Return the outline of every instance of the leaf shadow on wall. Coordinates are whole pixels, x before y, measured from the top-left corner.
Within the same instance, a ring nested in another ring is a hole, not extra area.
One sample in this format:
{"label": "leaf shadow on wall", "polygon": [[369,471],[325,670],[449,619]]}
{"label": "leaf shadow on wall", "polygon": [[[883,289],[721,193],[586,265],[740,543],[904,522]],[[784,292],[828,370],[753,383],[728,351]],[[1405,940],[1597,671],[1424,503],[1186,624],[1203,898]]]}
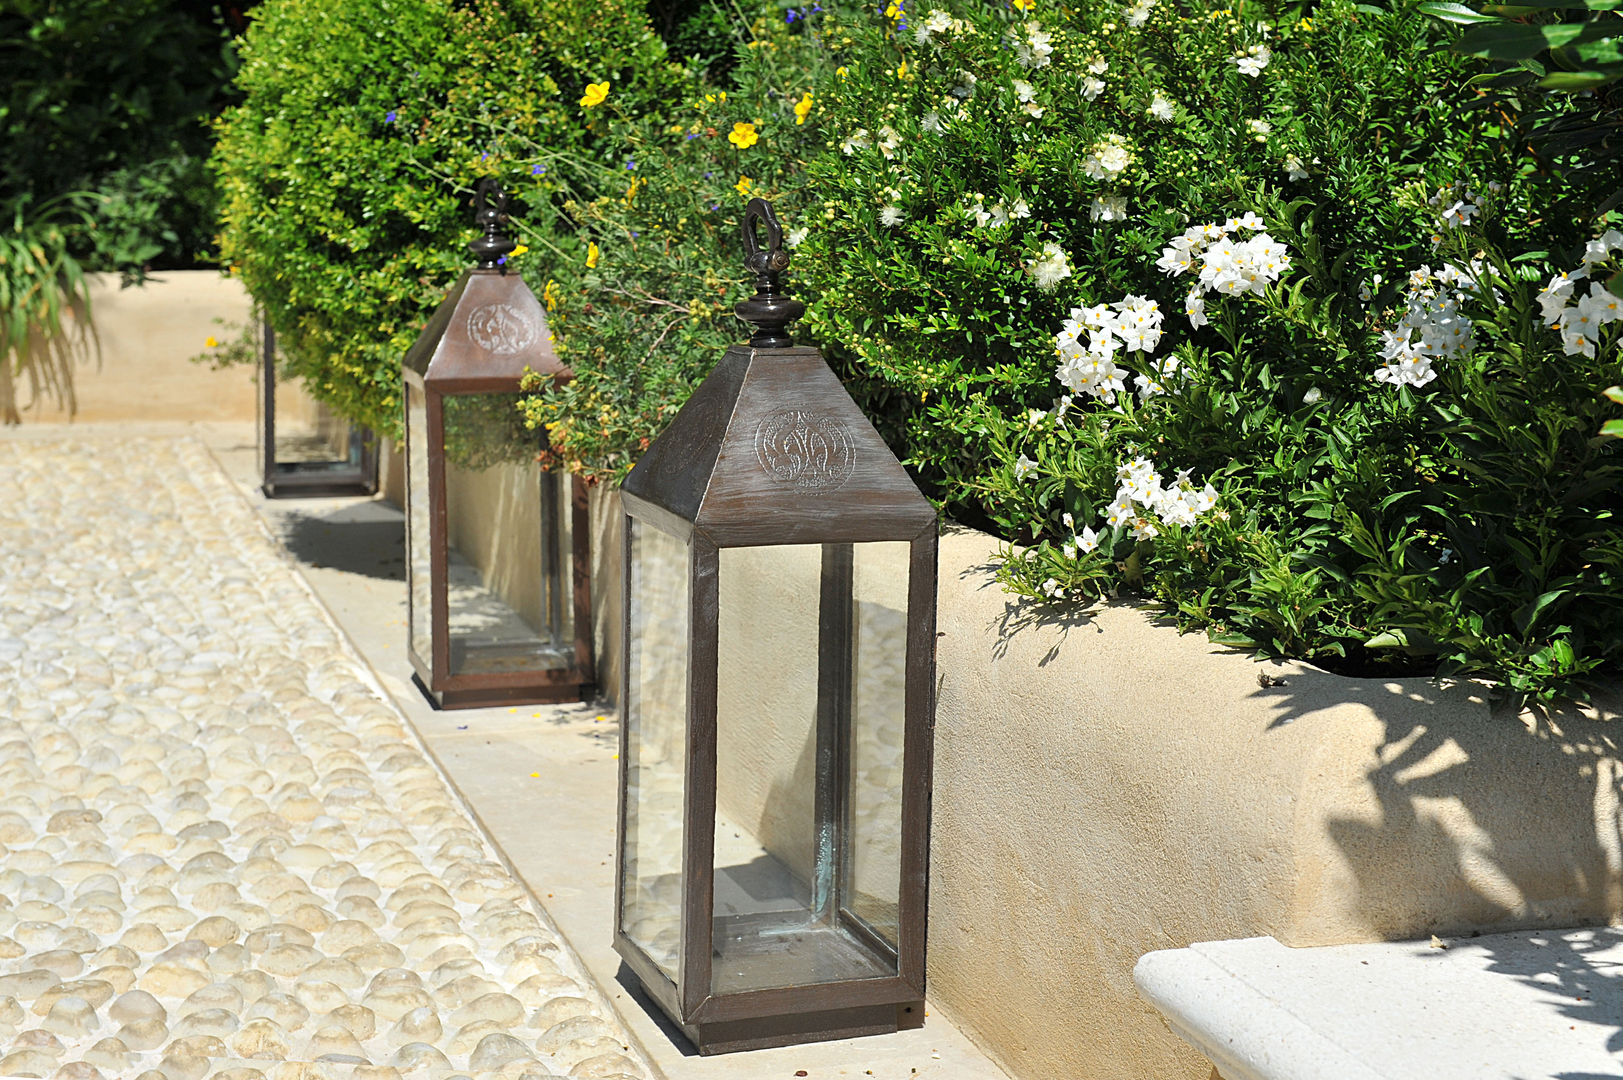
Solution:
{"label": "leaf shadow on wall", "polygon": [[[1550,1005],[1549,1023],[1605,1025],[1607,1050],[1623,1054],[1623,966],[1607,948],[1623,948],[1623,931],[1604,928],[1623,919],[1623,733],[1623,695],[1597,696],[1596,707],[1524,708],[1490,698],[1481,684],[1414,678],[1385,680],[1344,678],[1314,669],[1287,675],[1281,685],[1259,687],[1255,694],[1280,707],[1270,731],[1291,723],[1309,723],[1350,699],[1367,706],[1381,728],[1359,790],[1325,793],[1326,828],[1340,854],[1354,895],[1338,899],[1374,939],[1472,938],[1521,930],[1547,930],[1527,944],[1491,937],[1468,945],[1486,950],[1488,968],[1535,988]],[[1594,1080],[1600,1074],[1551,1072],[1551,1080]],[[1602,928],[1563,935],[1556,932],[1573,926]]]}

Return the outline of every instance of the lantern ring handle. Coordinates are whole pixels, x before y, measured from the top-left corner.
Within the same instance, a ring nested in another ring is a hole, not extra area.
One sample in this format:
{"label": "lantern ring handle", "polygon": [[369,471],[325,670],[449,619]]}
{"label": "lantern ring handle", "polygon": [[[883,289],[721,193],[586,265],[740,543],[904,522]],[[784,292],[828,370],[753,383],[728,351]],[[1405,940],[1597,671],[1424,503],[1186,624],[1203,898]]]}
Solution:
{"label": "lantern ring handle", "polygon": [[474,210],[476,222],[483,224],[489,203],[490,195],[493,191],[496,204],[495,212],[499,219],[506,219],[508,195],[501,183],[494,177],[486,176],[479,180],[476,189]]}
{"label": "lantern ring handle", "polygon": [[[746,205],[742,227],[742,238],[746,252],[745,267],[752,272],[760,275],[780,273],[788,267],[791,256],[782,247],[783,233],[771,205],[762,198],[757,197],[751,199]],[[756,226],[758,221],[765,225],[767,232],[767,246],[765,250],[760,247]]]}

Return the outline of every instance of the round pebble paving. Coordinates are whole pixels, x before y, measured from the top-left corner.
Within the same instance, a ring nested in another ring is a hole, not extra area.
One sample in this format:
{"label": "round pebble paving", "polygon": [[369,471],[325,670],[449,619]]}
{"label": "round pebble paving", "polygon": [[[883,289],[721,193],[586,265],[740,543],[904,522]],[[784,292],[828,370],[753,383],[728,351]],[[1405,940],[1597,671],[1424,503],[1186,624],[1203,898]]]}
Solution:
{"label": "round pebble paving", "polygon": [[0,1077],[165,1080],[550,1080],[555,1077],[644,1080],[650,1073],[613,1013],[521,885],[507,871],[397,712],[207,451],[195,440],[0,439],[0,731]]}

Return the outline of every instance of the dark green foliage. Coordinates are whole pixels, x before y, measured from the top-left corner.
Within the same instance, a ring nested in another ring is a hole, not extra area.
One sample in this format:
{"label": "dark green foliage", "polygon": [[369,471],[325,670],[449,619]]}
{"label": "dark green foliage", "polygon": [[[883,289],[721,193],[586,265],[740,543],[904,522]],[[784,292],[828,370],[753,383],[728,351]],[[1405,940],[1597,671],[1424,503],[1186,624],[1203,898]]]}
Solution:
{"label": "dark green foliage", "polygon": [[0,147],[0,206],[9,206],[25,195],[40,200],[76,192],[91,221],[69,227],[69,245],[89,269],[116,269],[138,276],[144,266],[184,267],[208,256],[215,196],[204,167],[210,144],[209,121],[225,103],[233,60],[228,22],[214,4],[191,0],[6,0],[0,12]]}

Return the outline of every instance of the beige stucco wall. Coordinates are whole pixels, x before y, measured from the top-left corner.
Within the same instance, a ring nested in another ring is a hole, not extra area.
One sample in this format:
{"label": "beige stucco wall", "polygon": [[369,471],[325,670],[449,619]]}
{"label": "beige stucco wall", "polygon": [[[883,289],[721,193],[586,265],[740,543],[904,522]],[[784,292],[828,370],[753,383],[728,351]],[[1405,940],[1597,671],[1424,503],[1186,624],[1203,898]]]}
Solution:
{"label": "beige stucco wall", "polygon": [[[1544,719],[1494,711],[1471,684],[1440,687],[1425,679],[1362,680],[1338,677],[1302,665],[1259,662],[1177,632],[1129,605],[1058,614],[1005,595],[983,570],[996,545],[985,535],[963,532],[943,538],[929,964],[930,998],[1022,1080],[1081,1075],[1094,1080],[1209,1080],[1212,1069],[1135,996],[1131,968],[1143,952],[1214,939],[1270,934],[1296,946],[1614,920],[1623,915],[1623,824],[1618,812],[1619,737],[1605,719],[1568,713]],[[1284,678],[1284,685],[1260,687],[1262,672]],[[1615,697],[1602,715],[1620,715]]]}
{"label": "beige stucco wall", "polygon": [[[1623,750],[1611,719],[1623,715],[1623,700],[1609,695],[1598,714],[1516,715],[1493,709],[1475,685],[1336,677],[1305,665],[1259,661],[1184,634],[1129,604],[1070,610],[1037,606],[1005,593],[990,576],[994,539],[961,529],[943,537],[940,562],[937,715],[930,900],[929,991],[932,1002],[1021,1080],[1209,1080],[1214,1072],[1137,997],[1130,972],[1140,954],[1199,941],[1269,934],[1297,946],[1623,920]],[[617,664],[618,628],[600,641],[600,663]],[[593,522],[619,526],[600,495]],[[1259,686],[1261,673],[1285,679],[1282,685]]]}
{"label": "beige stucco wall", "polygon": [[[120,289],[117,274],[90,274],[91,317],[100,353],[75,367],[72,382],[79,406],[75,415],[44,399],[21,413],[24,424],[41,423],[123,421],[254,421],[256,416],[254,376],[250,366],[214,370],[189,358],[205,352],[206,339],[228,340],[251,320],[251,303],[240,281],[212,270],[161,272],[140,287]],[[18,391],[26,404],[26,386]]]}

